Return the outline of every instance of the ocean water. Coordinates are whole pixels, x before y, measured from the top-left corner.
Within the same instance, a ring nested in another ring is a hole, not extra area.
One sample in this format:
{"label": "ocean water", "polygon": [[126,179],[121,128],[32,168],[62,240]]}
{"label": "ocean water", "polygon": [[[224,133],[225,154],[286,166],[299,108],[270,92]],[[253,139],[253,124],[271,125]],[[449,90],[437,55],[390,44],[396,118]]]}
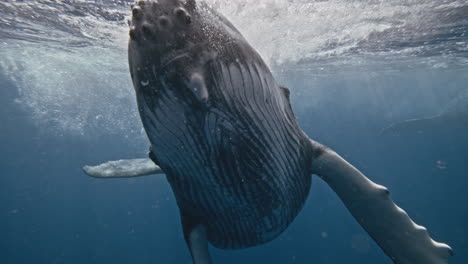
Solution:
{"label": "ocean water", "polygon": [[[130,14],[129,1],[104,0],[100,1],[69,0],[13,1],[1,0],[0,5],[0,264],[33,263],[41,264],[108,263],[192,263],[182,235],[177,206],[165,177],[152,176],[130,179],[99,180],[88,177],[80,170],[83,165],[124,158],[145,157],[149,145],[139,119],[127,64],[126,46],[128,35],[126,21]],[[452,246],[456,254],[449,262],[463,264],[468,262],[468,211],[466,191],[468,184],[468,114],[466,110],[468,89],[468,3],[464,0],[244,0],[233,1],[206,0],[232,21],[269,64],[278,80],[291,90],[291,103],[301,126],[310,137],[333,148],[374,181],[388,187],[394,200],[418,223],[427,227],[433,238]],[[331,263],[391,263],[352,217],[332,190],[318,178],[314,178],[310,195],[303,210],[289,228],[273,242],[250,249],[231,251],[210,249],[215,263]],[[429,125],[382,133],[383,128],[402,121],[437,116],[454,102],[461,106],[455,116]]]}

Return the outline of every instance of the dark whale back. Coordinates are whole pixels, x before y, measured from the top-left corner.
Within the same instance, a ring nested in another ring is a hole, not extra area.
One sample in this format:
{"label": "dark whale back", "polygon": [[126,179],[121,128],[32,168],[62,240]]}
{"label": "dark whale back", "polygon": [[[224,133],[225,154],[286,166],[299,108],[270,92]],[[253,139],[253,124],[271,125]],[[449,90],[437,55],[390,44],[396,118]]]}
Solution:
{"label": "dark whale back", "polygon": [[[293,220],[301,209],[308,194],[311,182],[311,154],[310,142],[298,126],[289,103],[289,91],[279,86],[261,57],[253,50],[241,36],[229,36],[228,32],[239,34],[231,25],[226,25],[225,39],[207,43],[194,49],[186,48],[184,56],[179,56],[167,67],[155,70],[154,61],[134,59],[131,54],[140,52],[145,59],[154,55],[150,52],[142,52],[137,44],[129,45],[130,64],[141,117],[152,146],[152,156],[166,174],[175,195],[182,216],[201,222],[207,227],[209,241],[215,246],[221,248],[239,248],[250,247],[270,241],[282,233]],[[194,94],[190,82],[184,81],[195,73],[201,78],[196,87],[206,89],[209,101],[200,101]],[[217,22],[224,22],[221,16]],[[224,41],[220,46],[219,41]]]}

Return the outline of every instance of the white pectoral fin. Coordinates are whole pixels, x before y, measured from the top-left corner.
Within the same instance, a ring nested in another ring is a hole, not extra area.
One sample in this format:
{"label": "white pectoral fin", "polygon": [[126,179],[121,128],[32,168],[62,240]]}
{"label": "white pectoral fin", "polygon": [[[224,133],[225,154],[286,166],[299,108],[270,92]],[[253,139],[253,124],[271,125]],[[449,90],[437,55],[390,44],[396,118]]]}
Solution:
{"label": "white pectoral fin", "polygon": [[164,173],[159,166],[155,165],[153,161],[148,158],[143,159],[129,159],[125,160],[109,161],[99,165],[93,166],[84,166],[83,169],[86,174],[93,177],[98,178],[124,178],[144,176],[149,175],[156,174],[160,174]]}
{"label": "white pectoral fin", "polygon": [[391,259],[397,264],[439,264],[448,263],[448,258],[453,254],[452,250],[448,245],[433,241],[425,228],[414,223],[405,211],[398,207],[392,200],[387,189],[380,185],[374,183],[367,178],[359,171],[333,151],[328,150],[312,161],[313,172],[321,177],[337,194],[354,217]]}

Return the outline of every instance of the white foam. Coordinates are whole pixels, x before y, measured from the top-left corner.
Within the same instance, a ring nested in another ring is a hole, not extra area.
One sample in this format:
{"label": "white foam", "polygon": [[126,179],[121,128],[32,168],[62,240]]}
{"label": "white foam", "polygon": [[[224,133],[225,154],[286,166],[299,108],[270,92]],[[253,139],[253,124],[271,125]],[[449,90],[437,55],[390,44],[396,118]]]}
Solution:
{"label": "white foam", "polygon": [[432,7],[443,5],[438,1],[421,1],[417,0],[403,1],[399,0],[381,1],[344,0],[324,1],[296,0],[241,0],[235,1],[205,0],[231,20],[251,43],[269,63],[279,63],[297,61],[306,58],[324,58],[343,54],[357,47],[359,43],[368,39],[373,34],[383,32],[388,29],[399,30],[404,30],[405,26],[413,24],[417,26],[422,19],[437,21]]}
{"label": "white foam", "polygon": [[93,129],[99,129],[107,133],[120,133],[124,132],[129,135],[140,136],[140,124],[135,101],[135,97],[130,79],[125,53],[119,54],[114,51],[96,47],[89,47],[83,48],[75,53],[32,45],[26,48],[21,46],[5,49],[1,49],[0,53],[3,60],[0,64],[6,72],[7,76],[13,80],[18,88],[19,97],[16,101],[30,112],[34,119],[47,124],[50,129],[71,131],[77,134],[85,134]]}

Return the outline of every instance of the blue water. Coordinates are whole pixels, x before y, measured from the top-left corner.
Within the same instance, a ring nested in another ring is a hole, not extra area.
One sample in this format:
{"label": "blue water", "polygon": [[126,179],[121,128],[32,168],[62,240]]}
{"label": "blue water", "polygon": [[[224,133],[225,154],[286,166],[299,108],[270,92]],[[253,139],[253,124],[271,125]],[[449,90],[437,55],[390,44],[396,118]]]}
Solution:
{"label": "blue water", "polygon": [[[66,263],[192,263],[182,235],[177,206],[169,186],[164,177],[152,176],[130,179],[99,180],[88,177],[80,170],[83,165],[124,158],[145,157],[149,145],[139,122],[126,63],[125,42],[127,36],[124,17],[129,13],[126,1],[26,1],[22,2],[0,1],[0,263],[11,264],[29,263],[45,264]],[[382,129],[395,122],[438,115],[451,101],[468,92],[468,5],[463,1],[356,1],[252,1],[244,0],[234,4],[209,0],[234,22],[270,64],[279,81],[290,88],[292,104],[300,124],[310,137],[334,149],[376,182],[389,187],[393,198],[417,223],[427,227],[432,237],[453,247],[456,254],[449,263],[467,263],[468,211],[466,194],[468,163],[468,130],[466,126],[444,126],[385,135],[380,134]],[[294,222],[279,238],[268,244],[246,250],[228,251],[210,249],[215,263],[391,263],[352,217],[332,190],[318,178],[314,177],[311,192],[305,207]],[[468,120],[468,113],[461,113],[460,120]],[[322,19],[329,21],[323,24],[313,23]],[[264,26],[260,31],[251,24]],[[297,13],[309,15],[300,19]]]}

